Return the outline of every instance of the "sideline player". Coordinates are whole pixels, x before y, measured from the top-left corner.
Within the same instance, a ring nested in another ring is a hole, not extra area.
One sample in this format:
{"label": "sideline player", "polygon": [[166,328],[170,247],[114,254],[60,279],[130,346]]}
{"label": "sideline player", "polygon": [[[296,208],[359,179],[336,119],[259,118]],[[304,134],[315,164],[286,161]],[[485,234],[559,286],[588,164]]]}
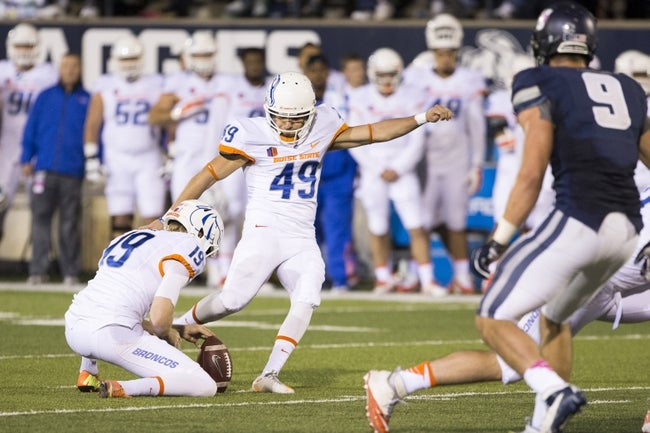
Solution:
{"label": "sideline player", "polygon": [[466,229],[469,197],[479,191],[486,144],[486,120],[484,110],[485,81],[479,72],[458,66],[458,56],[463,40],[463,28],[456,18],[448,14],[440,14],[428,22],[425,31],[427,48],[433,52],[434,66],[428,69],[414,68],[406,71],[406,80],[421,86],[423,92],[432,104],[438,103],[449,107],[454,113],[454,119],[440,128],[428,128],[425,149],[427,174],[423,195],[423,214],[425,229],[438,231],[453,260],[453,279],[449,290],[469,294],[474,293],[474,286],[469,267]]}
{"label": "sideline player", "polygon": [[22,23],[17,25],[8,32],[6,40],[7,60],[0,61],[0,91],[2,95],[1,103],[2,107],[0,129],[0,241],[3,236],[4,219],[9,208],[13,202],[19,184],[21,173],[20,157],[22,150],[21,140],[29,109],[43,89],[55,85],[58,79],[58,73],[55,67],[49,63],[37,63],[40,51],[40,41],[38,32],[32,24]]}
{"label": "sideline player", "polygon": [[159,174],[162,164],[162,152],[160,146],[160,128],[149,125],[149,113],[162,91],[162,77],[156,74],[146,75],[142,74],[144,47],[134,35],[120,37],[113,45],[110,59],[112,72],[101,76],[94,87],[86,121],[84,135],[85,140],[84,151],[87,159],[87,177],[95,178],[93,161],[98,159],[100,136],[106,176],[105,192],[111,223],[111,239],[132,230],[136,209],[147,224],[164,212],[166,187]]}
{"label": "sideline player", "polygon": [[[83,392],[98,391],[101,398],[122,398],[134,396],[214,396],[218,386],[199,365],[180,350],[181,338],[198,345],[198,340],[215,334],[202,325],[172,325],[174,307],[178,299],[180,290],[204,270],[206,258],[217,253],[223,232],[221,217],[213,208],[194,199],[182,202],[168,211],[162,218],[163,230],[144,229],[131,231],[113,240],[103,252],[96,275],[85,288],[75,295],[72,304],[65,314],[65,334],[68,344],[82,359],[77,386]],[[97,360],[110,362],[140,377],[134,380],[100,380]]]}
{"label": "sideline player", "polygon": [[[386,293],[394,288],[390,253],[391,243],[389,232],[390,202],[394,203],[397,213],[409,232],[412,258],[416,261],[421,292],[435,296],[444,296],[448,292],[433,281],[433,270],[429,250],[429,237],[423,228],[421,211],[422,201],[420,186],[415,167],[423,156],[424,128],[420,128],[412,133],[372,147],[359,147],[349,151],[359,165],[360,176],[357,194],[365,210],[374,265],[376,293]],[[402,81],[403,61],[397,52],[389,48],[380,48],[371,54],[367,63],[367,73],[370,83],[349,92],[349,123],[356,125],[402,116],[425,108],[426,102],[418,88]]]}
{"label": "sideline player", "polygon": [[321,253],[316,241],[314,223],[321,163],[326,151],[346,148],[390,140],[410,132],[425,123],[449,119],[452,114],[447,108],[437,105],[415,116],[387,120],[372,124],[350,127],[343,121],[335,109],[326,105],[317,106],[311,83],[302,73],[288,72],[276,76],[268,87],[265,105],[266,118],[240,118],[226,126],[219,148],[219,154],[192,178],[178,198],[182,200],[198,197],[216,182],[239,169],[244,169],[249,198],[242,237],[235,250],[232,264],[223,290],[206,296],[175,322],[185,324],[215,321],[241,310],[249,303],[274,271],[289,294],[291,303],[290,310],[280,328],[267,364],[252,386],[257,392],[294,393],[293,389],[280,381],[278,375],[307,329],[314,309],[320,304],[320,293],[324,280],[325,269]]}

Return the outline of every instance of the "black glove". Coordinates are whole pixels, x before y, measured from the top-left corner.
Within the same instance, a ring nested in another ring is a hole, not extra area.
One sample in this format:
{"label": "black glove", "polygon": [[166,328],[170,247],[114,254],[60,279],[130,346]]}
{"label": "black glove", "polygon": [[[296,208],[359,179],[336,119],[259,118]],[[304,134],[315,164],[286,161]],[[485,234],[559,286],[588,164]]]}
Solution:
{"label": "black glove", "polygon": [[650,242],[649,242],[643,246],[636,257],[634,263],[637,264],[642,263],[640,271],[640,275],[644,277],[645,280],[650,282],[650,269],[648,269],[648,259],[650,256]]}
{"label": "black glove", "polygon": [[471,268],[473,272],[477,277],[485,279],[489,278],[490,274],[489,265],[500,258],[507,248],[508,247],[493,240],[491,240],[480,247],[473,250],[471,254]]}

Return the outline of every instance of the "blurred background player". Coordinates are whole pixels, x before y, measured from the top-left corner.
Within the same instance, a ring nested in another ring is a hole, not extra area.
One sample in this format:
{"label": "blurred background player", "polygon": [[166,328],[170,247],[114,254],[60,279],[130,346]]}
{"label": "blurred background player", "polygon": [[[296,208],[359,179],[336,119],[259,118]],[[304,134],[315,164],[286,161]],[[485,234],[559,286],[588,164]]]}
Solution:
{"label": "blurred background player", "polygon": [[[370,147],[359,147],[349,151],[358,164],[360,176],[357,194],[364,208],[370,237],[370,246],[374,266],[375,282],[374,293],[385,293],[394,289],[395,283],[392,273],[391,243],[389,222],[391,200],[409,234],[411,255],[416,262],[421,291],[435,296],[446,295],[446,290],[433,282],[433,269],[429,252],[429,235],[423,230],[421,210],[421,189],[415,168],[423,156],[424,127],[397,139]],[[367,73],[370,83],[349,92],[349,123],[356,125],[370,123],[384,119],[404,116],[424,109],[427,103],[418,87],[402,83],[403,60],[395,50],[388,48],[380,48],[372,53],[367,62]]]}
{"label": "blurred background player", "polygon": [[[649,102],[648,117],[650,117],[650,56],[642,52],[635,50],[626,50],[617,56],[615,63],[615,72],[625,74],[635,79],[641,85],[645,92]],[[650,186],[650,170],[639,160],[635,172],[635,181],[640,192]]]}
{"label": "blurred background player", "polygon": [[92,165],[88,174],[93,177],[92,168],[96,167],[100,141],[102,146],[102,156],[106,178],[105,192],[111,223],[112,239],[133,229],[136,208],[144,223],[149,223],[164,211],[166,187],[159,175],[162,164],[160,128],[149,125],[149,113],[153,104],[157,101],[162,91],[162,77],[158,75],[142,75],[144,48],[134,35],[127,35],[120,38],[112,45],[110,63],[111,72],[100,77],[94,87],[85,128],[85,154]]}
{"label": "blurred background player", "polygon": [[40,42],[38,32],[33,25],[22,23],[17,25],[8,32],[6,39],[7,60],[0,61],[0,91],[2,95],[2,107],[0,127],[0,241],[3,236],[4,219],[9,208],[13,202],[19,183],[21,174],[20,157],[22,149],[21,142],[24,126],[27,120],[27,114],[37,96],[43,89],[55,85],[59,77],[56,68],[49,63],[38,63],[40,51]]}
{"label": "blurred background player", "polygon": [[[323,158],[320,182],[318,188],[318,204],[315,223],[317,239],[324,251],[327,281],[334,292],[345,292],[357,283],[357,265],[354,251],[352,227],[354,204],[354,183],[358,166],[346,148],[335,152],[327,152]],[[345,97],[339,87],[332,87],[329,78],[331,69],[326,58],[320,53],[307,58],[303,72],[311,82],[316,98],[316,105],[325,104],[337,109],[340,115],[347,119],[348,109]]]}
{"label": "blurred background player", "polygon": [[[217,385],[200,365],[181,351],[181,338],[200,346],[199,340],[215,334],[202,325],[172,325],[173,313],[180,291],[204,270],[206,259],[217,252],[223,231],[223,224],[217,210],[196,200],[188,200],[169,210],[162,218],[163,230],[134,230],[114,239],[104,251],[94,278],[75,296],[65,315],[65,336],[69,347],[82,357],[77,386],[81,392],[98,391],[101,398],[125,398],[133,396],[180,396],[211,397],[217,392]],[[97,360],[102,360],[121,367],[140,378],[130,380],[100,380]]]}
{"label": "blurred background player", "polygon": [[[210,117],[210,101],[217,96],[222,88],[222,76],[216,73],[216,43],[212,32],[200,30],[185,41],[182,55],[184,70],[166,77],[163,92],[151,110],[149,123],[166,128],[171,126],[175,129],[173,147],[168,150],[174,157],[170,180],[171,200],[175,201],[184,186],[194,174],[212,158],[217,150],[219,136],[210,138],[207,133]],[[208,261],[206,274],[208,285],[215,287],[221,283],[221,274],[216,256]],[[201,199],[215,206],[215,197],[221,192],[213,190]]]}
{"label": "blurred background player", "polygon": [[[265,115],[263,107],[268,81],[264,48],[249,47],[241,49],[239,56],[244,70],[243,74],[235,74],[223,77],[223,97],[214,98],[209,106],[210,115],[206,140],[212,139],[214,143],[218,142],[229,119],[251,117],[260,117]],[[226,228],[220,250],[217,259],[219,266],[220,279],[216,282],[216,276],[210,276],[210,285],[222,286],[227,274],[235,247],[241,236],[247,197],[246,185],[243,170],[238,170],[209,190],[219,195],[211,198],[225,208],[220,212],[223,217]]]}
{"label": "blurred background player", "polygon": [[406,76],[406,80],[420,85],[430,104],[441,104],[450,108],[454,113],[454,119],[441,127],[428,130],[425,149],[426,161],[426,181],[423,194],[424,224],[426,229],[438,231],[453,260],[453,279],[450,290],[462,293],[474,293],[474,284],[469,272],[468,251],[466,228],[469,198],[480,189],[482,168],[485,156],[486,138],[486,122],[484,110],[485,81],[480,73],[457,65],[459,51],[463,42],[463,30],[459,21],[451,15],[441,14],[428,21],[425,32],[427,48],[433,52],[434,66],[428,69],[410,68]]}
{"label": "blurred background player", "polygon": [[81,243],[82,186],[85,165],[84,150],[84,124],[91,96],[81,85],[81,58],[74,54],[65,54],[59,64],[60,80],[58,84],[41,92],[35,101],[29,113],[22,140],[22,153],[21,157],[22,171],[25,178],[34,178],[30,199],[31,219],[31,238],[32,254],[30,262],[28,283],[37,284],[47,281],[51,252],[51,238],[55,212],[58,212],[58,261],[64,284],[71,285],[79,283]]}
{"label": "blurred background player", "polygon": [[[450,119],[451,112],[443,106],[436,106],[417,115],[365,125],[349,127],[334,108],[325,104],[316,106],[316,98],[310,80],[301,73],[287,72],[276,76],[268,87],[265,105],[266,118],[243,118],[233,121],[225,128],[217,156],[192,178],[178,200],[197,197],[214,184],[239,169],[244,169],[249,198],[242,237],[236,248],[228,277],[222,290],[213,292],[197,302],[192,308],[174,322],[179,323],[206,323],[224,318],[245,308],[274,271],[290,297],[290,309],[278,332],[267,363],[252,385],[253,391],[289,394],[295,390],[280,381],[279,374],[307,330],[314,310],[320,305],[322,288],[325,277],[325,266],[316,238],[314,225],[322,157],[328,151],[386,141],[408,133],[424,123]],[[153,222],[150,227],[159,227],[161,223]]]}

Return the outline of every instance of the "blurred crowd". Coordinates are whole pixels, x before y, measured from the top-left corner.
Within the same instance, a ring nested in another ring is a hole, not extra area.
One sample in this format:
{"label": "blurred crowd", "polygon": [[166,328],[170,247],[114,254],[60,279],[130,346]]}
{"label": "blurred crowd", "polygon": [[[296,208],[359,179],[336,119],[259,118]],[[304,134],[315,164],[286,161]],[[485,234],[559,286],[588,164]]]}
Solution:
{"label": "blurred crowd", "polygon": [[[396,18],[429,18],[442,13],[449,13],[461,19],[533,19],[553,0],[342,0],[223,0],[219,1],[201,0],[4,0],[0,2],[0,18],[25,18],[48,19],[66,16],[86,18],[135,16],[145,18],[170,17],[206,19],[211,18],[294,18],[303,17],[348,18],[361,21],[372,20],[379,21]],[[578,0],[599,19],[637,19],[650,18],[650,2],[643,0]]]}
{"label": "blurred crowd", "polygon": [[[440,102],[454,111],[454,119],[442,125],[426,125],[394,143],[328,153],[323,162],[315,230],[326,262],[327,288],[343,292],[353,288],[363,279],[371,280],[378,294],[395,290],[441,296],[451,293],[475,293],[480,289],[469,275],[467,221],[469,198],[482,188],[485,161],[496,162],[496,182],[489,194],[498,221],[521,157],[522,134],[512,114],[508,90],[514,73],[534,65],[534,59],[522,49],[502,64],[498,76],[472,62],[472,56],[461,55],[464,33],[459,19],[444,12],[429,20],[423,32],[427,48],[408,65],[397,51],[381,46],[367,58],[351,52],[339,59],[327,59],[319,45],[307,43],[298,51],[298,66],[311,82],[319,104],[332,105],[350,125],[370,123],[386,118],[407,116]],[[183,69],[167,76],[143,73],[144,47],[135,35],[121,36],[112,44],[107,72],[86,91],[80,83],[81,59],[72,53],[57,65],[37,62],[40,41],[36,27],[22,23],[7,34],[7,59],[0,62],[3,119],[0,135],[0,240],[6,216],[21,182],[29,193],[32,216],[32,258],[29,281],[35,284],[45,282],[52,274],[50,233],[56,211],[67,217],[59,219],[59,268],[66,282],[75,283],[79,277],[81,186],[84,181],[103,188],[110,217],[111,238],[133,229],[138,215],[145,223],[159,218],[188,182],[214,155],[230,118],[265,116],[264,103],[269,82],[264,49],[251,47],[238,51],[243,74],[221,74],[216,59],[217,47],[213,31],[197,31],[186,41],[180,59]],[[227,225],[220,253],[207,264],[207,284],[216,288],[224,283],[240,235],[247,198],[243,176],[235,174],[219,182],[202,197],[218,209]],[[630,50],[619,53],[615,70],[635,77],[650,96],[650,55]],[[434,232],[441,240],[452,262],[450,283],[437,282],[429,245]],[[552,195],[541,196],[536,217],[541,219],[553,200]],[[498,35],[489,33],[492,46]],[[406,242],[400,242],[400,232],[405,233]]]}

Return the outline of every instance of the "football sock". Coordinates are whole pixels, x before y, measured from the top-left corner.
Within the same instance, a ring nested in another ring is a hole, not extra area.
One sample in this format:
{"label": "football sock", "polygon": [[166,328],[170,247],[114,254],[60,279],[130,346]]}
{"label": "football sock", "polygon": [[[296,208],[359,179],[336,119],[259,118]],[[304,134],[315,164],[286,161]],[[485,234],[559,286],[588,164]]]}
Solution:
{"label": "football sock", "polygon": [[566,383],[551,367],[545,360],[541,359],[536,362],[530,367],[525,370],[523,378],[531,389],[538,394],[540,394],[548,388],[566,384]]}
{"label": "football sock", "polygon": [[402,378],[406,390],[409,394],[422,389],[434,387],[436,383],[429,361],[424,362],[405,370],[399,371],[398,374]]}
{"label": "football sock", "polygon": [[390,281],[391,277],[391,273],[388,267],[389,266],[380,266],[375,268],[374,273],[375,271],[375,279],[380,282],[386,282]]}
{"label": "football sock", "polygon": [[167,392],[166,391],[161,379],[156,377],[148,377],[139,379],[124,381],[119,381],[123,388],[126,395],[133,396],[155,396],[162,395],[161,390],[168,395],[174,395]]}
{"label": "football sock", "polygon": [[93,375],[98,375],[98,371],[97,360],[85,357],[81,358],[80,372],[84,370]]}
{"label": "football sock", "polygon": [[223,304],[220,297],[221,292],[213,292],[200,300],[188,311],[178,318],[173,321],[174,324],[179,324],[183,325],[188,324],[203,324],[218,320],[234,312],[235,311],[228,311]]}
{"label": "football sock", "polygon": [[421,286],[425,286],[433,282],[433,266],[431,262],[426,263],[417,264],[417,272]]}
{"label": "football sock", "polygon": [[309,324],[314,309],[311,305],[303,303],[293,303],[288,314],[280,328],[277,336],[269,359],[263,371],[265,372],[274,371],[279,372],[282,368],[306,331]]}
{"label": "football sock", "polygon": [[453,265],[454,271],[454,275],[469,275],[469,260],[467,259],[461,259],[457,260],[454,260]]}

